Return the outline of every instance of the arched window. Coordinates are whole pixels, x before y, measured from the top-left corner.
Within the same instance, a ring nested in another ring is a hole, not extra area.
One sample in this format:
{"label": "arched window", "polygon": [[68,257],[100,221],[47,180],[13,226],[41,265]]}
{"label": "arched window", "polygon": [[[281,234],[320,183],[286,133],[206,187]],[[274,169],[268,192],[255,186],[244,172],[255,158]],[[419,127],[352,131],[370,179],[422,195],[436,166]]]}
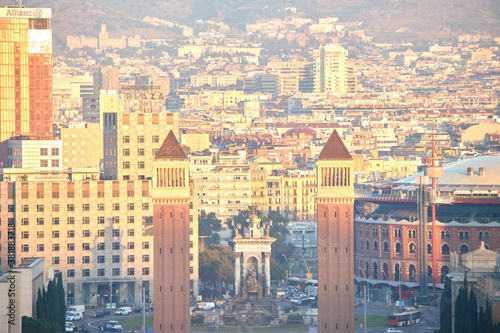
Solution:
{"label": "arched window", "polygon": [[428,232],[428,239],[432,239],[432,232],[430,229]]}
{"label": "arched window", "polygon": [[432,245],[431,244],[427,244],[427,252],[428,254],[432,254]]}
{"label": "arched window", "polygon": [[378,266],[376,262],[374,262],[373,265],[373,277],[374,279],[378,279]]}
{"label": "arched window", "polygon": [[444,239],[445,238],[445,234],[444,231],[441,231],[441,239]]}
{"label": "arched window", "polygon": [[397,238],[398,236],[398,229],[394,229],[394,237]]}
{"label": "arched window", "polygon": [[411,238],[412,236],[412,231],[410,230],[408,230],[408,237]]}
{"label": "arched window", "polygon": [[414,230],[412,230],[412,235],[414,239],[416,236],[416,231]]}
{"label": "arched window", "polygon": [[447,240],[450,239],[450,232],[448,231],[446,231],[446,238]]}
{"label": "arched window", "polygon": [[483,240],[483,232],[481,232],[483,231],[479,232],[478,237],[480,241]]}
{"label": "arched window", "polygon": [[383,266],[383,280],[388,280],[389,268],[387,263],[384,263]]}
{"label": "arched window", "polygon": [[369,272],[370,272],[369,270],[369,266],[368,262],[365,262],[365,269],[364,273],[367,275],[364,277],[368,279],[370,277]]}
{"label": "arched window", "polygon": [[489,241],[489,232],[485,232],[485,236],[484,234],[485,238],[485,241]]}
{"label": "arched window", "polygon": [[383,245],[383,252],[387,253],[389,250],[389,246],[388,242],[384,242]]}
{"label": "arched window", "polygon": [[464,244],[460,246],[460,254],[462,255],[469,252],[469,249],[467,245],[465,244]]}
{"label": "arched window", "polygon": [[467,231],[465,231],[465,240],[468,240],[469,238],[469,232]]}
{"label": "arched window", "polygon": [[450,249],[448,244],[443,244],[442,247],[442,255],[449,255],[450,253]]}
{"label": "arched window", "polygon": [[367,239],[366,242],[366,251],[369,251],[370,247],[369,245],[369,241]]}
{"label": "arched window", "polygon": [[411,254],[415,254],[416,252],[416,245],[414,243],[410,243],[409,247],[409,251]]}
{"label": "arched window", "polygon": [[363,250],[363,241],[361,238],[360,243],[360,250]]}
{"label": "arched window", "polygon": [[378,252],[378,242],[376,241],[374,241],[373,246],[375,252]]}
{"label": "arched window", "polygon": [[395,249],[396,253],[401,253],[401,245],[398,241],[395,246]]}
{"label": "arched window", "polygon": [[411,282],[415,282],[416,280],[416,269],[414,265],[410,265],[409,268],[409,281]]}
{"label": "arched window", "polygon": [[395,270],[395,281],[400,281],[401,275],[400,269],[400,265],[398,264],[396,264],[395,267],[394,272]]}
{"label": "arched window", "polygon": [[459,239],[462,240],[463,240],[464,236],[464,235],[463,231],[460,231],[459,234]]}

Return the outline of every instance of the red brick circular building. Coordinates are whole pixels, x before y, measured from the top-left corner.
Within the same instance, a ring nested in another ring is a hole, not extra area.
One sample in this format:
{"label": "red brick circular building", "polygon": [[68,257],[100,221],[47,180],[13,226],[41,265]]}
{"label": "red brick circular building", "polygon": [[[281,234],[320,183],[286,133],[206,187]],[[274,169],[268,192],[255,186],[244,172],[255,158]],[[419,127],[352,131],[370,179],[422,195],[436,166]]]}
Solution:
{"label": "red brick circular building", "polygon": [[[436,282],[439,287],[450,266],[450,257],[453,253],[462,254],[477,249],[483,240],[486,247],[495,251],[500,248],[500,155],[490,155],[454,162],[444,166],[443,177],[439,178],[437,188],[441,204],[436,206],[436,218],[434,234],[432,232],[432,216],[430,208],[428,218],[427,247],[429,282],[432,282],[432,270],[437,269]],[[424,174],[420,173],[386,186],[374,188],[359,194],[358,200],[362,203],[372,202],[377,208],[364,216],[355,216],[355,278],[359,284],[369,279],[371,285],[380,286],[398,285],[400,275],[402,284],[406,287],[413,288],[418,286],[419,260],[418,261],[419,228],[418,213],[416,201],[417,191],[416,177]],[[432,254],[436,255],[436,268],[432,263]],[[436,248],[432,248],[432,238],[436,238],[435,243]]]}

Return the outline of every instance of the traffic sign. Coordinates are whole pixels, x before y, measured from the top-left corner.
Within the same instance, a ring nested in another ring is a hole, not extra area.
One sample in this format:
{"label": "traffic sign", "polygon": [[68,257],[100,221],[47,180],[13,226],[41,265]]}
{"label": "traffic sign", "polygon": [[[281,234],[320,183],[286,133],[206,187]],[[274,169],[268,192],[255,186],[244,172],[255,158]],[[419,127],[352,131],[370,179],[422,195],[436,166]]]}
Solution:
{"label": "traffic sign", "polygon": [[116,308],[116,303],[111,303],[111,308],[114,308],[112,309]]}
{"label": "traffic sign", "polygon": [[388,295],[392,295],[392,291],[388,291]]}
{"label": "traffic sign", "polygon": [[111,304],[110,303],[106,303],[106,309],[110,309],[111,308]]}

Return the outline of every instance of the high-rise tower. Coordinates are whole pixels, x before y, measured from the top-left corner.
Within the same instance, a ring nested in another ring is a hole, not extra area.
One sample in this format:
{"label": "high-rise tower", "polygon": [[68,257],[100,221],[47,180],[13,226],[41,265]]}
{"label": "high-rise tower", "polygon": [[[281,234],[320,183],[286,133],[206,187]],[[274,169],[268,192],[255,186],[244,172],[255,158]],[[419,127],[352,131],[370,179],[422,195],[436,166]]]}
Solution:
{"label": "high-rise tower", "polygon": [[155,311],[154,322],[154,332],[190,332],[190,216],[189,212],[190,204],[189,161],[173,132],[170,131],[156,155],[153,162],[153,209],[154,255],[154,307]]}
{"label": "high-rise tower", "polygon": [[19,5],[0,8],[0,54],[0,142],[21,135],[39,139],[52,139],[52,48],[51,9],[45,8],[25,8]]}
{"label": "high-rise tower", "polygon": [[319,93],[336,93],[343,94],[356,92],[356,75],[353,66],[348,61],[348,51],[341,46],[334,45],[321,46],[312,52],[315,61],[314,72],[314,92]]}
{"label": "high-rise tower", "polygon": [[317,197],[318,231],[318,322],[319,333],[334,332],[354,332],[354,231],[353,208],[354,199],[353,184],[353,159],[335,130],[324,147],[317,161],[318,188]]}

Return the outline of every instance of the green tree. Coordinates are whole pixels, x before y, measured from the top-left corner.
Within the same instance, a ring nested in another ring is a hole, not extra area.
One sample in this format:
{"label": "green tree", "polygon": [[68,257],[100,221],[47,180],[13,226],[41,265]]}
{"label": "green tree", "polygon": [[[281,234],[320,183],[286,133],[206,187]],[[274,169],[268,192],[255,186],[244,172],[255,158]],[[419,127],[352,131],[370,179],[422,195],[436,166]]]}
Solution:
{"label": "green tree", "polygon": [[26,316],[22,316],[22,333],[62,333],[62,329],[58,324],[48,321],[44,319],[36,319]]}
{"label": "green tree", "polygon": [[200,253],[199,258],[199,269],[200,279],[204,282],[209,284],[215,287],[219,287],[222,293],[222,285],[234,285],[234,277],[235,273],[234,269],[235,255],[231,248],[221,245],[210,245],[207,249]]}
{"label": "green tree", "polygon": [[477,331],[480,332],[486,332],[485,325],[485,315],[483,307],[481,305],[479,313],[478,322]]}
{"label": "green tree", "polygon": [[285,269],[281,266],[278,263],[274,258],[271,258],[270,265],[271,280],[282,280],[286,278],[286,269]]}
{"label": "green tree", "polygon": [[477,300],[472,288],[471,288],[468,301],[466,315],[466,332],[469,333],[473,333],[477,332],[478,319],[477,306]]}
{"label": "green tree", "polygon": [[208,214],[207,215],[205,211],[201,211],[201,213],[199,216],[199,229],[198,231],[200,236],[211,236],[215,232],[219,232],[221,228],[221,220],[216,218],[215,213],[212,212]]}
{"label": "green tree", "polygon": [[492,312],[491,308],[491,304],[488,300],[487,302],[484,318],[484,332],[487,333],[492,333],[493,331]]}
{"label": "green tree", "polygon": [[455,333],[466,333],[466,327],[468,295],[467,277],[465,273],[464,281],[464,285],[459,289],[458,295],[455,302],[455,321],[454,323]]}
{"label": "green tree", "polygon": [[199,229],[198,231],[200,236],[206,236],[202,241],[205,246],[220,244],[220,236],[219,232],[221,228],[221,220],[216,218],[215,213],[206,214],[203,210],[199,216],[198,224],[199,222]]}
{"label": "green tree", "polygon": [[451,295],[451,281],[447,277],[444,287],[444,289],[441,295],[440,302],[440,333],[452,333],[452,311],[451,306],[452,302]]}
{"label": "green tree", "polygon": [[63,287],[62,273],[59,273],[57,277],[57,283],[56,287],[57,291],[57,297],[59,305],[60,321],[60,323],[61,327],[65,327],[65,317],[66,309],[65,294],[64,285]]}

